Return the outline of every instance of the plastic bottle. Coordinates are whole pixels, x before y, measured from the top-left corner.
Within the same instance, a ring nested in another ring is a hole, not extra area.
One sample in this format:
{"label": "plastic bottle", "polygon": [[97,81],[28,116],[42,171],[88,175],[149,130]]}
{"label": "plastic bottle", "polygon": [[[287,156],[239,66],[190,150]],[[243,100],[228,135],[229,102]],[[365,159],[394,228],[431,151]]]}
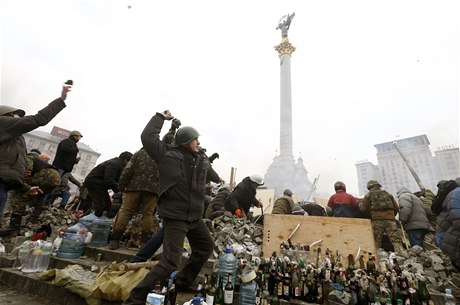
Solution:
{"label": "plastic bottle", "polygon": [[59,248],[57,252],[57,257],[71,259],[79,258],[83,254],[84,248],[84,243],[88,230],[86,226],[83,223],[79,222],[78,223],[66,229],[62,240]]}
{"label": "plastic bottle", "polygon": [[33,242],[32,247],[31,247],[27,256],[26,261],[21,270],[23,272],[28,273],[37,272],[40,268],[39,264],[40,265],[42,254],[41,244],[43,243],[43,240],[38,240]]}
{"label": "plastic bottle", "polygon": [[456,301],[452,293],[451,289],[447,288],[445,290],[445,305],[455,305],[456,303]]}
{"label": "plastic bottle", "polygon": [[87,228],[89,228],[93,221],[98,218],[95,214],[94,212],[91,213],[85,216],[80,218],[79,221],[80,222],[84,224]]}
{"label": "plastic bottle", "polygon": [[110,234],[112,223],[112,219],[107,218],[107,213],[108,212],[104,211],[102,216],[97,218],[92,221],[89,227],[89,231],[93,234],[92,238],[89,244],[94,247],[98,247],[107,246],[108,240]]}
{"label": "plastic bottle", "polygon": [[13,266],[13,268],[22,269],[26,261],[32,242],[29,240],[25,240],[22,245],[15,249],[18,249],[18,253],[17,257]]}
{"label": "plastic bottle", "polygon": [[149,293],[147,296],[146,301],[146,305],[159,305],[164,303],[165,296],[164,295],[160,295],[155,293]]}
{"label": "plastic bottle", "polygon": [[41,247],[42,253],[40,262],[38,265],[36,272],[42,272],[48,269],[49,264],[51,255],[53,251],[53,244],[49,241],[45,241]]}
{"label": "plastic bottle", "polygon": [[256,276],[256,272],[252,270],[243,274],[241,278],[242,282],[240,286],[239,300],[239,304],[242,305],[254,305],[256,302],[256,295],[258,290],[258,286],[255,280]]}
{"label": "plastic bottle", "polygon": [[235,256],[233,255],[231,247],[226,247],[222,255],[220,256],[218,265],[219,273],[219,277],[222,279],[224,287],[226,286],[228,274],[232,274],[232,284],[235,285],[235,281],[237,265],[237,260]]}

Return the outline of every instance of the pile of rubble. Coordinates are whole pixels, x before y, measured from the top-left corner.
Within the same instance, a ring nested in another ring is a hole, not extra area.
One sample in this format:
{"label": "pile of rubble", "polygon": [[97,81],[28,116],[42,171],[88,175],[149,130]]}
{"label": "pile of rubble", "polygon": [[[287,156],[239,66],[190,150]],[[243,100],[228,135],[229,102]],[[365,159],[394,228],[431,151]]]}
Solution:
{"label": "pile of rubble", "polygon": [[27,212],[26,216],[23,217],[20,233],[19,235],[28,237],[32,236],[41,225],[45,224],[50,226],[52,234],[50,238],[54,239],[60,229],[64,230],[68,227],[78,222],[78,218],[75,214],[59,208],[57,207],[51,207],[48,209],[44,209],[38,217],[38,218],[31,222],[33,216],[31,216],[33,212],[33,208],[30,208]]}
{"label": "pile of rubble", "polygon": [[457,298],[460,298],[460,270],[457,270],[452,264],[450,259],[439,249],[424,251],[420,246],[415,246],[410,249],[400,254],[403,256],[398,256],[397,258],[402,270],[407,270],[410,275],[418,276],[419,275],[423,276],[427,281],[427,286],[431,294],[438,292],[443,293],[447,287],[452,290],[452,294]]}
{"label": "pile of rubble", "polygon": [[249,219],[234,217],[231,212],[226,211],[223,215],[212,220],[204,219],[214,239],[215,245],[214,253],[213,254],[214,258],[218,258],[219,254],[222,253],[225,247],[231,246],[236,256],[241,259],[251,262],[254,257],[260,257],[262,251],[263,237],[263,226],[252,223]]}

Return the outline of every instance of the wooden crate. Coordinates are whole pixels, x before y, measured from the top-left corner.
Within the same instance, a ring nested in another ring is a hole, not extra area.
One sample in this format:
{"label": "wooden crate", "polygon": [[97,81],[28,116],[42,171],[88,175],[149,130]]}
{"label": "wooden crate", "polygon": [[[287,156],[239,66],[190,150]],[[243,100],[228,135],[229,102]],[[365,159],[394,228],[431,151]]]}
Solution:
{"label": "wooden crate", "polygon": [[299,222],[300,226],[291,239],[292,243],[309,244],[322,238],[322,243],[316,245],[310,249],[311,254],[315,253],[318,247],[321,247],[323,256],[327,247],[334,252],[338,249],[345,260],[349,253],[356,256],[359,246],[363,247],[360,254],[364,254],[367,262],[367,252],[377,253],[370,220],[366,219],[329,217],[265,214],[264,219],[263,252],[265,256],[269,256],[275,251],[279,254],[281,242],[286,241]]}

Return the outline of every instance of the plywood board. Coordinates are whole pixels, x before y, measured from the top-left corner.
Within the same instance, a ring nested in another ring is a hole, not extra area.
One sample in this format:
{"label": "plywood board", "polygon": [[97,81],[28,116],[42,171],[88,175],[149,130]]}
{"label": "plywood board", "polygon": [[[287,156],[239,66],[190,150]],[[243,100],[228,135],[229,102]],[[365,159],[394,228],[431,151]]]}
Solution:
{"label": "plywood board", "polygon": [[311,244],[315,241],[322,239],[322,242],[310,249],[313,254],[320,245],[323,254],[327,247],[334,252],[337,250],[345,257],[349,254],[357,255],[359,245],[362,248],[361,255],[369,252],[376,253],[376,249],[370,220],[366,219],[348,218],[287,215],[281,215],[265,214],[264,219],[263,252],[264,256],[268,256],[275,251],[279,253],[281,243],[287,241],[288,237],[300,222],[300,226],[291,239],[293,244],[299,243],[303,245]]}
{"label": "plywood board", "polygon": [[[256,198],[260,200],[263,204],[264,213],[268,213],[267,214],[271,213],[275,199],[275,190],[273,189],[257,189],[256,192]],[[260,208],[254,208],[252,209],[253,215],[254,217],[258,216],[262,213],[261,212]]]}

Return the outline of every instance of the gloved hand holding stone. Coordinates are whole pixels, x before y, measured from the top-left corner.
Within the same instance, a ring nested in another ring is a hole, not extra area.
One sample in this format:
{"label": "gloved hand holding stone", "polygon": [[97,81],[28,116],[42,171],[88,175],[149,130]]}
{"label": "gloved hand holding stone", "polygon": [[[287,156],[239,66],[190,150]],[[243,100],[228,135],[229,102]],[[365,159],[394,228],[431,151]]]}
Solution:
{"label": "gloved hand holding stone", "polygon": [[179,119],[175,118],[172,120],[172,127],[176,128],[176,129],[180,127],[181,125],[181,121]]}

